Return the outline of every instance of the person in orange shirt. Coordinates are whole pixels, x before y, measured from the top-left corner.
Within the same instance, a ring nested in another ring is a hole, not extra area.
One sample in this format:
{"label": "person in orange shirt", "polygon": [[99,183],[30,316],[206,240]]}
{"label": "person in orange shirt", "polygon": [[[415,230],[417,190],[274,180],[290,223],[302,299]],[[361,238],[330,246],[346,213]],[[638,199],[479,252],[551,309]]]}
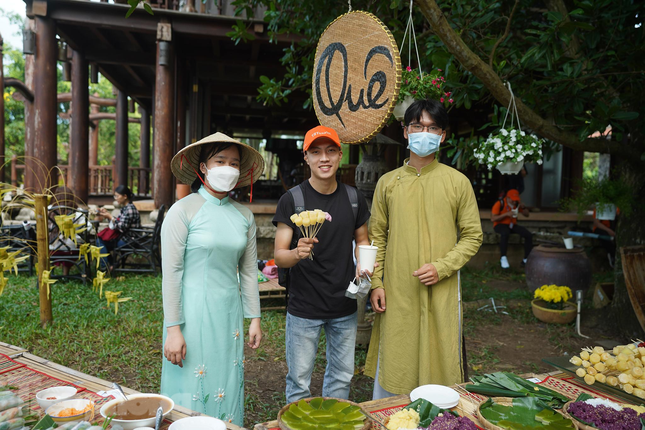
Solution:
{"label": "person in orange shirt", "polygon": [[503,269],[508,269],[510,266],[506,255],[507,251],[508,241],[510,234],[518,234],[525,239],[524,246],[525,251],[522,266],[526,264],[528,256],[532,248],[532,233],[517,224],[517,217],[521,210],[522,216],[529,217],[529,211],[521,201],[519,192],[515,189],[510,189],[503,198],[496,202],[491,211],[491,220],[494,226],[494,231],[500,235],[500,249],[501,255],[500,264]]}

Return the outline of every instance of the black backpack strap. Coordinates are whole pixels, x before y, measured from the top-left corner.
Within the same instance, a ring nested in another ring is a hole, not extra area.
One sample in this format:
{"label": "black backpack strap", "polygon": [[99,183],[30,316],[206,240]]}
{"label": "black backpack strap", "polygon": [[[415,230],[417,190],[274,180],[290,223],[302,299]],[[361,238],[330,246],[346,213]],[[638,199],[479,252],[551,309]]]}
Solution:
{"label": "black backpack strap", "polygon": [[358,199],[357,192],[356,188],[353,187],[346,184],[342,184],[345,186],[350,202],[351,205],[355,223],[356,223],[358,212]]}
{"label": "black backpack strap", "polygon": [[300,185],[298,185],[288,190],[292,197],[294,202],[295,212],[299,214],[305,210],[304,194]]}

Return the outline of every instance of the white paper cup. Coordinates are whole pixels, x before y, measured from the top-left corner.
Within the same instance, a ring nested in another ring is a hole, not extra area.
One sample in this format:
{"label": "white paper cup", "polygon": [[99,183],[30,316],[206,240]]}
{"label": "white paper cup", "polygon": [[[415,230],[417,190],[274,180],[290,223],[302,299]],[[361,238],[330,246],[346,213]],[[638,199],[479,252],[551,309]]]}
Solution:
{"label": "white paper cup", "polygon": [[369,245],[359,245],[359,262],[362,270],[366,270],[372,273],[374,269],[378,247]]}
{"label": "white paper cup", "polygon": [[564,237],[563,239],[566,249],[573,249],[574,247],[573,243],[573,239],[569,237]]}

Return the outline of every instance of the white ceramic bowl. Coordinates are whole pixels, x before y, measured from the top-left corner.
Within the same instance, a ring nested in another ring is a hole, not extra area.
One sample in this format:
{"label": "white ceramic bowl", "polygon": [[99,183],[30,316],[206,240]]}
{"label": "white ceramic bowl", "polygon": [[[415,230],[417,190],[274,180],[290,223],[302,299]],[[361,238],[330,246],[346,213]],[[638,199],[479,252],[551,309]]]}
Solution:
{"label": "white ceramic bowl", "polygon": [[70,399],[77,394],[77,389],[73,387],[67,386],[56,386],[58,387],[53,387],[40,391],[36,394],[36,398],[39,405],[43,410],[45,410],[54,404],[64,400]]}
{"label": "white ceramic bowl", "polygon": [[197,416],[193,417],[183,418],[174,422],[170,425],[168,430],[226,430],[226,424],[221,420],[206,416]]}
{"label": "white ceramic bowl", "polygon": [[[94,416],[94,402],[88,399],[73,399],[69,400],[63,400],[47,408],[45,412],[58,424],[86,421],[91,421]],[[73,408],[78,410],[82,410],[91,404],[92,408],[82,413],[70,416],[60,417],[57,415],[63,410],[69,408]]]}
{"label": "white ceramic bowl", "polygon": [[[150,418],[135,420],[128,420],[112,419],[111,424],[118,424],[125,430],[133,430],[140,427],[154,427],[155,423],[155,415]],[[168,415],[174,408],[174,401],[169,397],[157,394],[146,394],[142,393],[138,394],[127,395],[128,400],[144,397],[156,397],[161,399],[165,399],[170,403],[170,407],[168,410],[164,410],[164,417]],[[107,418],[106,410],[107,410],[113,406],[124,401],[123,399],[115,399],[103,405],[100,410],[100,414],[105,418]]]}

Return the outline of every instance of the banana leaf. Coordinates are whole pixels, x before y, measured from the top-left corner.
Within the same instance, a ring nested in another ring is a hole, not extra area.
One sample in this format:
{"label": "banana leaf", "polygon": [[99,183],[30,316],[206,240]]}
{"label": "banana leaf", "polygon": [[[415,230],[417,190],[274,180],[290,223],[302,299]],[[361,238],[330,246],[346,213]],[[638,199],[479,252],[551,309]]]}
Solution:
{"label": "banana leaf", "polygon": [[484,384],[500,388],[517,392],[524,393],[528,396],[541,399],[550,406],[556,408],[561,408],[569,399],[565,396],[552,390],[533,383],[522,378],[512,373],[506,372],[497,372],[491,374],[470,378],[477,384]]}
{"label": "banana leaf", "polygon": [[448,413],[458,416],[455,412],[448,410],[442,409],[430,402],[424,399],[420,398],[413,402],[403,408],[408,409],[414,410],[419,414],[420,418],[419,427],[428,427],[432,422],[439,414]]}
{"label": "banana leaf", "polygon": [[48,415],[46,415],[31,429],[34,430],[45,430],[54,427],[56,424],[52,418]]}
{"label": "banana leaf", "polygon": [[493,424],[507,429],[516,430],[538,429],[543,430],[574,430],[575,428],[571,420],[565,418],[544,404],[539,398],[533,397],[519,397],[512,400],[512,406],[507,406],[495,403],[490,399],[480,407],[481,415]]}

